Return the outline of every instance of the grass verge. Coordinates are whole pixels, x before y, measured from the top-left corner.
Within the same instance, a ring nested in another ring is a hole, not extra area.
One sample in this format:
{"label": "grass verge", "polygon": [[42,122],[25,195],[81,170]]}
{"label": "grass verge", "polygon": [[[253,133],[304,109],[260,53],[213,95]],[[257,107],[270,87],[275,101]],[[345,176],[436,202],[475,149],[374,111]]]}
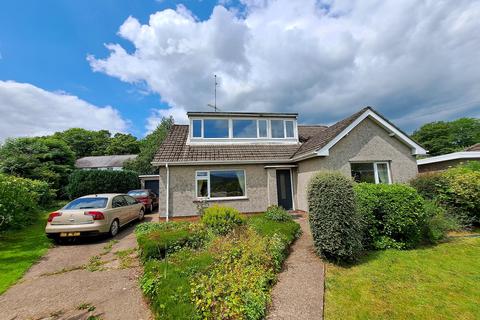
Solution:
{"label": "grass verge", "polygon": [[57,203],[49,208],[43,209],[34,219],[33,223],[23,229],[8,231],[0,235],[0,275],[0,295],[21,278],[26,271],[42,256],[51,245],[51,241],[45,236],[44,230],[47,216],[51,212],[61,207],[64,203]]}
{"label": "grass verge", "polygon": [[480,313],[480,238],[460,238],[429,247],[425,247],[407,251],[389,250],[374,252],[367,256],[358,264],[348,268],[331,265],[327,266],[325,313],[325,319],[476,319]]}

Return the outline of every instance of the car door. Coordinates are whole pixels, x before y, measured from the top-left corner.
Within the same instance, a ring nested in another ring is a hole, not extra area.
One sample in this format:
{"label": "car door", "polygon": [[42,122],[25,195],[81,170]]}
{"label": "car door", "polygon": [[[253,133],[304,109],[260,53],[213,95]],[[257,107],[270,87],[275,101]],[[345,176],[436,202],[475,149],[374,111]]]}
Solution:
{"label": "car door", "polygon": [[139,202],[134,198],[128,195],[124,195],[125,200],[127,203],[127,205],[129,213],[129,220],[133,220],[138,218],[140,207]]}
{"label": "car door", "polygon": [[131,213],[130,213],[128,205],[126,201],[123,196],[119,195],[120,196],[115,196],[112,200],[112,212],[113,218],[118,218],[120,222],[120,225],[123,225],[129,221]]}

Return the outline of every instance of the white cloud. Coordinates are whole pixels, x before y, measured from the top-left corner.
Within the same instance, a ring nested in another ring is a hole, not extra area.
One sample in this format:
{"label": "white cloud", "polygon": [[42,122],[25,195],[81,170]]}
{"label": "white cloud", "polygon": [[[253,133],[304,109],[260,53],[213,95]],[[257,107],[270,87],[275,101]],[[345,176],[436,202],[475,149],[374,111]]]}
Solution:
{"label": "white cloud", "polygon": [[188,124],[188,119],[186,115],[186,110],[180,107],[177,108],[159,109],[152,110],[150,117],[147,120],[146,128],[148,133],[152,132],[161,122],[162,118],[167,118],[172,116],[177,124]]}
{"label": "white cloud", "polygon": [[0,142],[8,137],[44,135],[74,127],[96,130],[107,129],[113,132],[124,131],[128,124],[121,116],[117,110],[110,106],[100,107],[91,104],[75,96],[66,93],[62,91],[54,92],[47,91],[28,83],[20,83],[12,81],[0,81]]}
{"label": "white cloud", "polygon": [[347,0],[334,1],[243,0],[244,8],[215,7],[209,20],[199,21],[187,8],[180,6],[175,10],[167,9],[151,15],[148,24],[143,25],[131,16],[120,26],[119,35],[133,43],[135,50],[131,54],[118,44],[107,44],[110,54],[105,58],[87,57],[93,69],[131,83],[144,83],[172,108],[170,112],[176,114],[185,110],[204,110],[213,99],[213,74],[217,74],[222,81],[218,89],[218,102],[223,110],[248,111],[298,111],[305,122],[327,123],[353,112],[366,105],[372,105],[404,127],[411,130],[423,122],[475,114],[480,106],[480,15],[480,2],[461,0],[455,2],[406,0],[402,1],[367,0],[355,2]]}

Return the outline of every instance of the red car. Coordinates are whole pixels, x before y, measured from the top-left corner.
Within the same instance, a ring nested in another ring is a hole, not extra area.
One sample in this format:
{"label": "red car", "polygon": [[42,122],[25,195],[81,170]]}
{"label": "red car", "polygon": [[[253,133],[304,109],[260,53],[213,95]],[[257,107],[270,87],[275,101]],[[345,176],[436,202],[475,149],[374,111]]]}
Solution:
{"label": "red car", "polygon": [[136,190],[132,190],[128,192],[128,195],[135,198],[138,201],[142,203],[148,212],[153,212],[154,208],[158,208],[158,196],[153,192],[149,189],[140,189]]}

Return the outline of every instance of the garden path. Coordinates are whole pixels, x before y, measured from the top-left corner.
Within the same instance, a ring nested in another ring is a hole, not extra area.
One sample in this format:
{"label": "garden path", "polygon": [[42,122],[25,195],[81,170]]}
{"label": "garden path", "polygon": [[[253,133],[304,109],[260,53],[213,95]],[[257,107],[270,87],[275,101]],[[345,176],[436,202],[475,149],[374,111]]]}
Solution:
{"label": "garden path", "polygon": [[[121,320],[147,320],[152,318],[148,305],[144,300],[138,285],[138,278],[141,273],[141,268],[138,262],[135,249],[137,245],[135,236],[133,232],[135,226],[131,225],[126,227],[113,239],[88,239],[51,248],[39,262],[33,265],[20,281],[0,296],[0,320],[32,319],[53,320],[60,319],[75,320],[91,318],[106,320],[110,319]],[[145,216],[146,221],[158,219],[158,214]]]}
{"label": "garden path", "polygon": [[303,320],[318,319],[322,319],[323,315],[324,273],[324,264],[314,251],[312,236],[308,222],[308,218],[305,215],[300,217],[297,221],[301,226],[303,232],[301,236],[292,246],[291,252],[284,265],[284,270],[279,275],[277,284],[274,287],[272,293],[272,305],[267,319],[271,320],[290,319]]}

